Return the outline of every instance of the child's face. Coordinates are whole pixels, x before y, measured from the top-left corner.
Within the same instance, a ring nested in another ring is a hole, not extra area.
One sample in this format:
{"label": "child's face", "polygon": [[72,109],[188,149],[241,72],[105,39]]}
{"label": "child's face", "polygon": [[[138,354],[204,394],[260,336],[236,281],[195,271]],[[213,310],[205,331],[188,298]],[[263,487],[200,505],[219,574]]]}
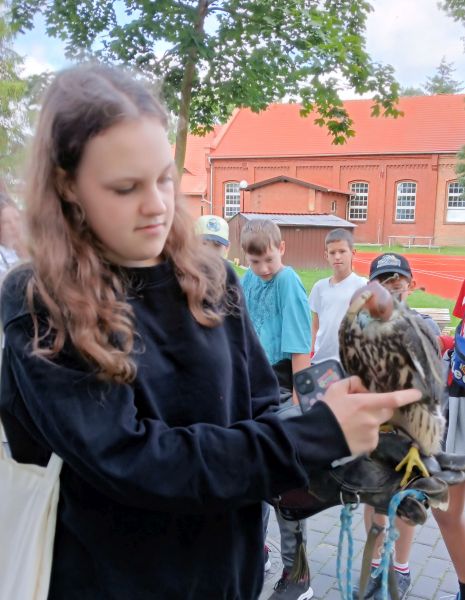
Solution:
{"label": "child's face", "polygon": [[15,248],[18,241],[22,241],[24,235],[22,218],[20,212],[13,206],[5,205],[0,214],[0,243],[8,248]]}
{"label": "child's face", "polygon": [[264,253],[260,255],[246,253],[246,259],[254,273],[265,281],[269,280],[281,270],[282,266],[282,257],[284,253],[285,245],[283,240],[278,247],[272,246]]}
{"label": "child's face", "polygon": [[75,179],[68,184],[67,198],[81,204],[87,224],[106,249],[106,257],[115,264],[138,267],[154,265],[161,261],[161,256],[173,221],[175,205],[174,171],[171,149],[163,126],[156,118],[145,117],[135,120],[125,120],[87,142]]}
{"label": "child's face", "polygon": [[410,292],[414,290],[416,281],[398,273],[386,273],[376,278],[391,294],[398,298],[399,301],[404,302],[408,296]]}
{"label": "child's face", "polygon": [[216,242],[211,240],[207,240],[203,239],[202,244],[210,248],[216,252],[223,258],[227,258],[229,247],[224,245],[219,242]]}
{"label": "child's face", "polygon": [[354,253],[354,250],[350,248],[349,243],[345,240],[341,240],[328,243],[325,251],[325,255],[334,274],[337,275],[346,275],[350,273],[352,269],[352,261]]}

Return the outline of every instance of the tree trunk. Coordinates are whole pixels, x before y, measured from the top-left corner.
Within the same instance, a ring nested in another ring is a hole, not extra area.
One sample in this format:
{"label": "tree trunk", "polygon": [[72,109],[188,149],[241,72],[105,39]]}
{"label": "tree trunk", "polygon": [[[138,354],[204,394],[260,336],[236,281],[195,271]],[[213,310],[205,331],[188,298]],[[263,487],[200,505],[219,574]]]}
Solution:
{"label": "tree trunk", "polygon": [[[189,126],[190,106],[191,102],[192,90],[196,69],[196,65],[198,57],[198,50],[194,42],[189,50],[185,68],[181,88],[181,95],[176,136],[175,162],[180,178],[182,175],[186,152],[187,137]],[[198,0],[197,16],[194,28],[196,35],[203,33],[205,18],[208,12],[209,0]]]}

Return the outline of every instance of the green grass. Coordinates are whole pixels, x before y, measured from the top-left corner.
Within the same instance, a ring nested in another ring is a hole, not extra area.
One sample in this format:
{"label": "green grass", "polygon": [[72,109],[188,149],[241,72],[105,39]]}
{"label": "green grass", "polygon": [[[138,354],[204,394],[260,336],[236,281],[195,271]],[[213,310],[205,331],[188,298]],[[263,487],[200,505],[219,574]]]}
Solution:
{"label": "green grass", "polygon": [[453,316],[452,315],[452,311],[455,305],[455,301],[444,298],[421,291],[418,290],[414,292],[409,296],[408,301],[409,306],[416,308],[449,308],[451,316],[451,321],[450,326],[456,326],[460,320]]}
{"label": "green grass", "polygon": [[412,254],[457,255],[465,255],[465,246],[446,246],[435,248],[414,247],[410,248],[399,245],[392,246],[390,247],[386,245],[371,245],[355,244],[356,250],[361,253],[365,252],[378,253],[393,252],[403,254]]}
{"label": "green grass", "polygon": [[[415,291],[409,296],[408,301],[409,306],[417,308],[449,308],[451,315],[452,315],[452,310],[455,305],[454,301],[421,291]],[[330,269],[316,269],[312,270],[296,270],[300,277],[308,294],[315,283],[315,282],[322,278],[329,277],[332,273]],[[242,277],[245,272],[245,269],[233,265],[235,270],[239,277]],[[457,325],[459,321],[456,317],[451,316],[451,326]]]}
{"label": "green grass", "polygon": [[309,294],[313,286],[318,280],[329,277],[332,275],[331,269],[315,269],[313,270],[297,270],[297,272],[300,277],[307,292]]}

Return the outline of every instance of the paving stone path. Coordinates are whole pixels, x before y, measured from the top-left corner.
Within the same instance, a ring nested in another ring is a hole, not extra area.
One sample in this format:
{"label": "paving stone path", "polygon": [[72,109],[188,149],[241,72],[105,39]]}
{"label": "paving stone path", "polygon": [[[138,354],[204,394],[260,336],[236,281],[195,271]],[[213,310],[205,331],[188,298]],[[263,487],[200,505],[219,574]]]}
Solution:
{"label": "paving stone path", "polygon": [[[423,526],[417,526],[415,538],[410,559],[413,586],[408,596],[408,600],[453,600],[458,590],[457,578],[445,546],[434,518],[429,514],[428,519]],[[336,577],[336,564],[339,530],[340,507],[335,507],[308,519],[307,530],[307,547],[311,571],[311,582],[315,600],[340,600],[341,596],[338,589]],[[279,579],[282,567],[279,549],[279,530],[272,510],[267,539],[267,543],[271,551],[271,569],[265,576],[264,588],[259,600],[267,600],[272,593],[275,582]],[[354,547],[354,571],[352,575],[354,582],[358,581],[358,573],[365,540],[365,531],[363,521],[363,511],[361,506],[355,511],[353,521]]]}

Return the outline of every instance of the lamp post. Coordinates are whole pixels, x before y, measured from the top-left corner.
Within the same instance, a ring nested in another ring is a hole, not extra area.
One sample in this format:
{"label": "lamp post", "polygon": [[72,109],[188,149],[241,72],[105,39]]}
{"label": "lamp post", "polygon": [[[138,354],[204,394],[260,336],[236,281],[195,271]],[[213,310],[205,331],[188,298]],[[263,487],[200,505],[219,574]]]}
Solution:
{"label": "lamp post", "polygon": [[248,182],[245,180],[241,180],[239,183],[239,188],[242,192],[242,212],[245,212],[245,190],[248,186]]}

